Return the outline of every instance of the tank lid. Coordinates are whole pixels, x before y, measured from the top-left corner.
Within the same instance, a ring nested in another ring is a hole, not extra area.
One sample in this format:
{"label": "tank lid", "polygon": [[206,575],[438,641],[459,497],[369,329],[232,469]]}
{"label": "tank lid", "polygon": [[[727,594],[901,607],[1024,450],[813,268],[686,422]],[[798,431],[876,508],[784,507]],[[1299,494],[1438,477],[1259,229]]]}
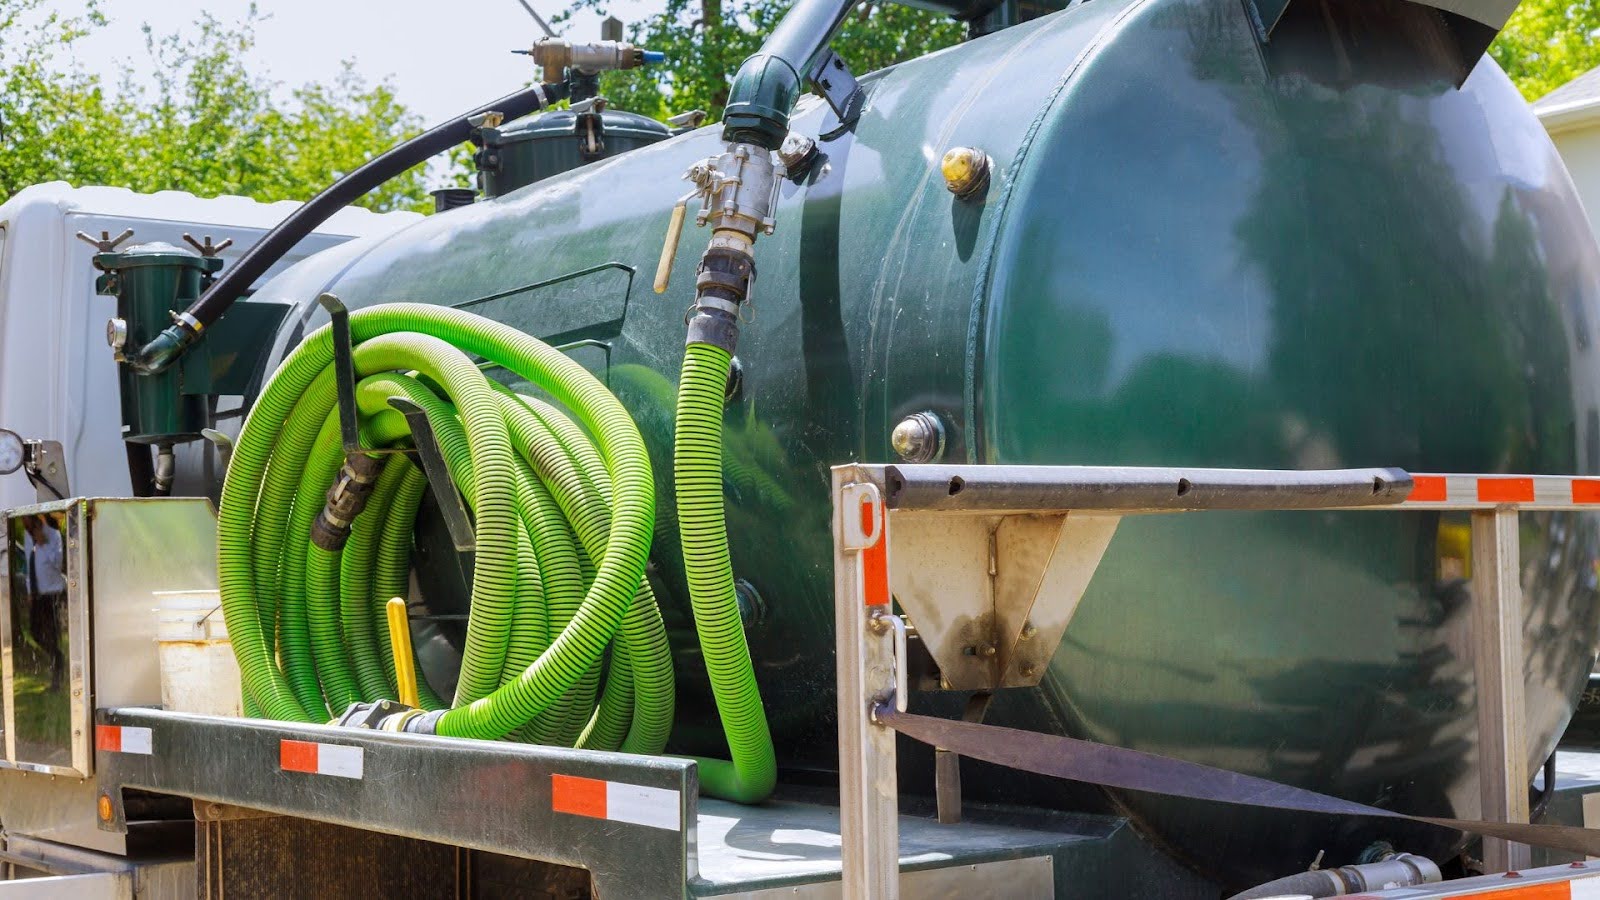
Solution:
{"label": "tank lid", "polygon": [[[570,110],[556,110],[536,114],[519,119],[498,128],[495,142],[501,145],[539,138],[570,137],[576,132],[576,115]],[[637,137],[664,139],[670,136],[670,131],[666,125],[647,116],[619,110],[606,109],[600,114],[603,127],[607,133]]]}
{"label": "tank lid", "polygon": [[206,270],[215,268],[210,261],[192,250],[161,241],[155,241],[131,246],[126,249],[97,255],[97,259],[103,258],[109,268],[125,269],[143,266],[180,265]]}

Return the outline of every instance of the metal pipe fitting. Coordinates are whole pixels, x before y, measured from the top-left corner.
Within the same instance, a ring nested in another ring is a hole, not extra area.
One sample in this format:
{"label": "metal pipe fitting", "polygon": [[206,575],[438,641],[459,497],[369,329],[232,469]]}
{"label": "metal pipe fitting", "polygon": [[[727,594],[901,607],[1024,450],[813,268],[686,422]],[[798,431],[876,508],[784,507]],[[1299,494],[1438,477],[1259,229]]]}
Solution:
{"label": "metal pipe fitting", "polygon": [[543,77],[548,81],[559,81],[562,70],[571,69],[590,74],[606,71],[630,69],[664,60],[664,54],[639,48],[627,42],[607,40],[577,43],[561,38],[547,37],[536,43],[528,53],[541,68]]}
{"label": "metal pipe fitting", "polygon": [[170,496],[175,479],[175,452],[172,444],[163,444],[158,446],[154,465],[153,486],[154,496]]}
{"label": "metal pipe fitting", "polygon": [[1407,853],[1392,853],[1379,861],[1325,870],[1315,870],[1298,873],[1263,884],[1234,895],[1230,900],[1261,900],[1265,898],[1299,895],[1320,898],[1340,896],[1367,891],[1376,891],[1442,882],[1442,873],[1430,858]]}
{"label": "metal pipe fitting", "polygon": [[807,78],[827,51],[829,41],[855,4],[854,0],[798,0],[776,27],[758,51],[743,62],[733,78],[724,111],[724,139],[731,143],[752,143],[769,150],[778,150],[788,133],[790,117]]}

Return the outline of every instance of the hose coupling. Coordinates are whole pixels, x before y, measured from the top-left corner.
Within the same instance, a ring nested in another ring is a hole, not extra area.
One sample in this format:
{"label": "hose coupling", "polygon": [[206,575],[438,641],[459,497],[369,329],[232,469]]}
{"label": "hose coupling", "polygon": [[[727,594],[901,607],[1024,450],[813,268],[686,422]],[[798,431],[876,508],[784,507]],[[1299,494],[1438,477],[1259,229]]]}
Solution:
{"label": "hose coupling", "polygon": [[384,699],[370,702],[360,701],[350,704],[347,708],[332,724],[343,727],[377,730],[398,730],[384,728],[384,723],[391,719],[408,713],[412,714],[420,712],[392,700]]}
{"label": "hose coupling", "polygon": [[384,699],[376,701],[352,703],[333,724],[340,726],[401,733],[437,734],[437,724],[444,714],[444,710],[424,711],[393,700]]}
{"label": "hose coupling", "polygon": [[332,552],[339,552],[348,540],[353,521],[364,508],[383,467],[383,458],[357,452],[349,454],[333,485],[326,494],[326,504],[312,526],[311,541],[320,548]]}
{"label": "hose coupling", "polygon": [[695,303],[691,310],[685,344],[712,344],[733,353],[737,342],[740,308],[748,301],[755,278],[755,263],[750,251],[753,241],[742,234],[729,232],[717,234],[702,257],[697,273]]}
{"label": "hose coupling", "polygon": [[142,376],[158,374],[169,368],[185,351],[193,343],[198,340],[204,328],[203,323],[186,313],[174,315],[174,323],[159,333],[146,344],[131,354],[124,353],[125,364]]}

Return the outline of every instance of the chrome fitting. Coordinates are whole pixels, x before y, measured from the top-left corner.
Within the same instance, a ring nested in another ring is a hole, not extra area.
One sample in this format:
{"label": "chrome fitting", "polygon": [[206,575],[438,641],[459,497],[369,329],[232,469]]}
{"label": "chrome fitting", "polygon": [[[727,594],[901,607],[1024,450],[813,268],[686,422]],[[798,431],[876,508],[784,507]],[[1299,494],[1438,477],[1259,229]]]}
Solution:
{"label": "chrome fitting", "polygon": [[545,81],[559,81],[563,70],[571,68],[589,74],[605,71],[631,69],[652,61],[642,48],[637,48],[627,42],[606,40],[576,43],[561,38],[547,37],[536,43],[528,53],[540,67]]}

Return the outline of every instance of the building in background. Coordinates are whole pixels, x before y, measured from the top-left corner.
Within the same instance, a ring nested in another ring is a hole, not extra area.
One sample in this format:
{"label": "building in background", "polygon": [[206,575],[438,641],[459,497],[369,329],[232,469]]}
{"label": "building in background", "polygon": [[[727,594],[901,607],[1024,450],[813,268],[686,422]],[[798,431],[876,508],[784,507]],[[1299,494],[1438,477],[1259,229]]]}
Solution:
{"label": "building in background", "polygon": [[1600,173],[1600,66],[1561,86],[1533,103],[1532,108],[1554,141],[1570,172],[1596,235],[1600,236]]}

